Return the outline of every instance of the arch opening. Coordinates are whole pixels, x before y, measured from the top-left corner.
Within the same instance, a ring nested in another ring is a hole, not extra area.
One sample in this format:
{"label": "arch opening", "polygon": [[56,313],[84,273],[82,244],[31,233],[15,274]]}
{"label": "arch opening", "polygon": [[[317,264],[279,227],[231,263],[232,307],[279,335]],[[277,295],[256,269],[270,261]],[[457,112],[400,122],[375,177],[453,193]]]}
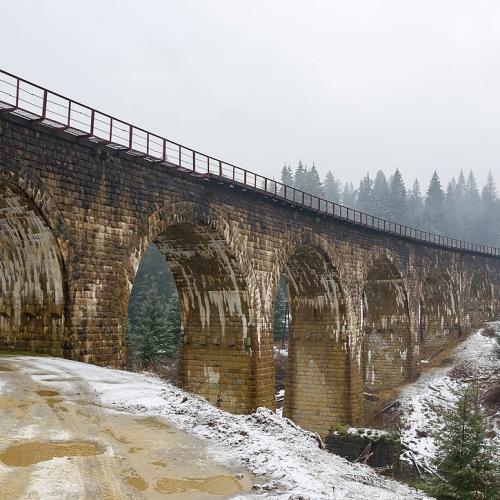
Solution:
{"label": "arch opening", "polygon": [[458,299],[455,287],[448,273],[439,269],[433,269],[429,273],[424,282],[422,289],[420,301],[421,306],[420,311],[420,328],[421,330],[419,350],[421,359],[427,358],[435,354],[451,340],[457,339],[461,332],[461,325]]}
{"label": "arch opening", "polygon": [[139,265],[129,299],[127,321],[127,366],[133,370],[153,367],[160,374],[174,383],[178,383],[178,362],[180,342],[180,310],[177,290],[173,276],[167,261],[154,243],[147,248]]}
{"label": "arch opening", "polygon": [[209,225],[182,222],[168,226],[152,241],[170,268],[159,280],[159,287],[166,287],[166,281],[171,280],[170,297],[178,295],[178,380],[181,386],[204,397],[214,405],[236,413],[247,413],[255,408],[255,391],[252,367],[252,342],[255,322],[251,320],[252,311],[246,279],[223,237]]}
{"label": "arch opening", "polygon": [[24,351],[49,354],[59,356],[68,355],[68,344],[65,331],[67,293],[65,284],[63,258],[57,241],[48,223],[32,199],[18,188],[4,182],[0,182],[0,349]]}
{"label": "arch opening", "polygon": [[280,276],[274,300],[273,352],[274,364],[276,404],[277,411],[282,411],[284,402],[286,374],[288,361],[288,351],[291,319],[290,302],[287,284],[283,276]]}
{"label": "arch opening", "polygon": [[341,288],[337,270],[326,254],[317,248],[306,245],[297,248],[289,259],[283,271],[283,277],[287,284],[290,306],[290,319],[287,363],[283,414],[302,426],[325,436],[337,424],[350,422],[351,416],[349,382],[349,352],[344,294]]}
{"label": "arch opening", "polygon": [[401,275],[394,265],[387,259],[382,259],[374,263],[368,271],[362,295],[362,326],[364,335],[363,344],[363,372],[365,393],[376,397],[365,400],[365,413],[368,417],[371,413],[370,400],[378,400],[376,394],[386,389],[391,389],[403,383],[409,378],[411,369],[411,350],[410,346],[411,338],[410,322],[407,295]]}

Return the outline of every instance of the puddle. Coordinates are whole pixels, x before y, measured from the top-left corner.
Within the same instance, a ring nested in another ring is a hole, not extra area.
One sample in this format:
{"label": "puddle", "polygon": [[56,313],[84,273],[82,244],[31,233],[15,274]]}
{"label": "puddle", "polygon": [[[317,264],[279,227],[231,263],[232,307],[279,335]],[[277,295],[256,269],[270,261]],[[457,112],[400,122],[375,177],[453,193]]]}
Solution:
{"label": "puddle", "polygon": [[171,429],[171,426],[157,417],[153,416],[149,417],[134,418],[134,421],[148,428],[152,429],[156,429],[167,430]]}
{"label": "puddle", "polygon": [[58,391],[48,390],[39,390],[35,392],[37,393],[37,394],[44,397],[51,397],[56,396],[60,394]]}
{"label": "puddle", "polygon": [[225,475],[218,475],[205,478],[191,478],[177,479],[163,478],[157,481],[155,487],[155,491],[162,494],[183,493],[191,491],[196,491],[213,495],[231,495],[242,491],[242,487],[238,481],[234,477]]}
{"label": "puddle", "polygon": [[102,454],[104,449],[97,444],[86,442],[26,442],[8,447],[7,449],[0,454],[0,460],[5,464],[9,466],[20,467],[27,467],[33,464],[53,459],[59,457],[89,456]]}
{"label": "puddle", "polygon": [[131,453],[137,453],[143,450],[143,448],[139,447],[132,447],[128,449],[128,452]]}
{"label": "puddle", "polygon": [[145,480],[141,477],[135,474],[131,475],[126,475],[122,476],[125,481],[130,485],[136,489],[140,491],[145,491],[148,487],[148,486]]}
{"label": "puddle", "polygon": [[168,466],[163,462],[161,461],[154,461],[150,463],[152,464],[150,465],[154,465],[158,467],[165,468]]}
{"label": "puddle", "polygon": [[[50,398],[46,400],[46,402],[49,407],[54,408],[55,406],[63,401],[62,399],[52,398]],[[62,407],[59,409],[63,409],[63,411],[67,411],[68,410],[64,409]]]}
{"label": "puddle", "polygon": [[117,441],[124,444],[130,444],[130,442],[128,438],[120,435],[109,428],[104,428],[103,431]]}

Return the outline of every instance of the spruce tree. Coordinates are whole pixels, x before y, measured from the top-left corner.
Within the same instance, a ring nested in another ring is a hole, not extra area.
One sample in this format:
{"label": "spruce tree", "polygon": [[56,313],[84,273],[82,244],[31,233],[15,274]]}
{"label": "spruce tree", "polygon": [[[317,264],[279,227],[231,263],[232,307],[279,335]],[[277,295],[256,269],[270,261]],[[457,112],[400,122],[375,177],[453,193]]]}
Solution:
{"label": "spruce tree", "polygon": [[313,164],[310,170],[306,172],[305,187],[304,191],[310,194],[320,197],[324,197],[324,189],[320,179],[320,177],[314,163]]}
{"label": "spruce tree", "polygon": [[129,341],[131,345],[131,351],[144,368],[146,368],[157,362],[160,358],[167,355],[170,340],[167,323],[167,312],[164,300],[158,292],[158,284],[156,280],[149,280],[148,287],[144,292],[141,298],[135,323],[131,325],[130,332]]}
{"label": "spruce tree", "polygon": [[445,195],[445,208],[447,216],[448,224],[448,235],[456,235],[458,222],[457,223],[456,196],[456,182],[455,178],[451,178],[453,179],[448,183],[447,189]]}
{"label": "spruce tree", "polygon": [[[290,165],[286,166],[285,164],[282,169],[281,176],[281,183],[287,186],[295,187],[294,177]],[[280,186],[278,195],[279,194],[280,196],[284,196],[284,187]],[[287,191],[287,198],[289,198],[289,194]]]}
{"label": "spruce tree", "polygon": [[407,204],[408,210],[408,222],[412,227],[418,228],[422,227],[423,219],[423,210],[424,204],[420,189],[420,184],[416,178],[412,187],[408,194],[408,200]]}
{"label": "spruce tree", "polygon": [[407,223],[407,205],[405,184],[399,169],[396,169],[394,173],[390,178],[389,189],[388,218],[393,221],[401,223]]}
{"label": "spruce tree", "polygon": [[326,199],[335,203],[341,203],[341,187],[340,183],[333,175],[331,171],[328,171],[325,177],[323,185],[324,185],[324,193]]}
{"label": "spruce tree", "polygon": [[151,244],[145,252],[138,268],[129,300],[128,309],[128,320],[132,328],[136,326],[139,309],[146,293],[152,281],[154,281],[158,293],[164,302],[168,301],[172,294],[177,294],[175,282],[169,266],[164,256],[154,244]]}
{"label": "spruce tree", "polygon": [[464,218],[466,222],[466,239],[473,241],[479,241],[481,234],[481,207],[480,196],[476,181],[472,169],[469,173],[466,184],[465,195],[465,202],[466,210],[465,208]]}
{"label": "spruce tree", "polygon": [[500,237],[500,224],[498,208],[499,204],[497,197],[495,182],[490,170],[487,182],[482,191],[481,196],[481,219],[482,223],[481,230],[481,241],[493,246],[498,244]]}
{"label": "spruce tree", "polygon": [[356,207],[357,201],[357,192],[354,188],[352,182],[347,182],[349,183],[345,183],[343,191],[342,200],[342,204],[348,207],[352,208]]}
{"label": "spruce tree", "polygon": [[440,500],[456,499],[464,500],[471,499],[496,500],[500,498],[498,487],[498,465],[495,461],[492,448],[485,438],[486,425],[484,413],[480,406],[479,397],[479,392],[477,384],[470,384],[456,393],[457,400],[454,406],[449,410],[443,412],[444,428],[437,433],[435,437],[438,448],[438,455],[436,461],[438,471],[443,480],[435,480],[430,489],[430,493]]}
{"label": "spruce tree", "polygon": [[294,186],[298,189],[304,191],[307,184],[306,180],[307,174],[307,169],[300,159],[296,169],[294,177]]}
{"label": "spruce tree", "polygon": [[294,184],[293,174],[290,165],[284,165],[281,172],[281,182],[289,186],[293,186]]}
{"label": "spruce tree", "polygon": [[166,305],[166,326],[165,335],[162,339],[162,345],[166,356],[172,358],[176,358],[178,355],[180,345],[181,333],[181,314],[178,293],[173,293]]}
{"label": "spruce tree", "polygon": [[439,176],[435,170],[430,182],[425,201],[423,223],[424,228],[428,231],[441,234],[445,234],[447,231],[447,223],[445,207],[445,196],[440,183]]}
{"label": "spruce tree", "polygon": [[359,189],[358,188],[357,208],[360,210],[371,214],[373,209],[373,202],[372,195],[373,181],[370,177],[368,172],[360,182]]}
{"label": "spruce tree", "polygon": [[376,175],[373,186],[372,195],[372,208],[371,212],[376,216],[382,218],[389,218],[389,197],[390,199],[389,186],[386,177],[382,170],[379,170]]}
{"label": "spruce tree", "polygon": [[458,239],[466,240],[470,240],[470,231],[468,225],[467,215],[466,190],[466,181],[462,170],[461,170],[456,182],[454,198],[454,203],[455,207],[454,211],[455,227],[455,233],[453,236]]}
{"label": "spruce tree", "polygon": [[283,277],[281,277],[278,286],[275,299],[274,316],[274,334],[273,336],[275,341],[282,341],[286,334],[286,305],[288,301],[288,295],[286,283]]}

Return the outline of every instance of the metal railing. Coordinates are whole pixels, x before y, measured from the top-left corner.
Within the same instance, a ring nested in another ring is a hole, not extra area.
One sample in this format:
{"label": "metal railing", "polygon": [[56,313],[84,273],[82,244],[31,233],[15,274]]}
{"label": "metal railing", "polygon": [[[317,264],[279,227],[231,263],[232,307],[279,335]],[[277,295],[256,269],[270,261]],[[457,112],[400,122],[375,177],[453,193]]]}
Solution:
{"label": "metal railing", "polygon": [[245,189],[257,191],[299,207],[344,220],[354,224],[403,237],[453,249],[490,255],[500,257],[500,249],[447,237],[386,220],[321,198],[298,189],[202,153],[116,118],[23,79],[0,69],[0,111],[11,113],[78,137],[84,137],[93,142],[102,144],[112,149],[124,151],[130,155],[184,170],[200,176],[228,181]]}

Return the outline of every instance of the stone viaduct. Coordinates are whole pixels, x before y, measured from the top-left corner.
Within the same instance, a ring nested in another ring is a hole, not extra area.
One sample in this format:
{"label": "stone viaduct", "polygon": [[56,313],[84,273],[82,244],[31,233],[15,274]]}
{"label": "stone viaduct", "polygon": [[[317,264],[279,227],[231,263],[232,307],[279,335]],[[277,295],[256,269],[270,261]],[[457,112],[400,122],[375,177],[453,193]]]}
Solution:
{"label": "stone viaduct", "polygon": [[[51,354],[101,365],[120,367],[124,365],[128,298],[141,257],[151,242],[159,247],[170,264],[179,293],[182,321],[181,378],[185,387],[229,411],[245,414],[260,406],[274,407],[274,373],[272,340],[274,299],[280,276],[284,275],[289,289],[292,321],[284,414],[299,424],[324,435],[337,423],[363,424],[363,392],[377,393],[416,377],[423,361],[499,312],[500,251],[431,235],[351,211],[246,172],[177,145],[107,116],[5,73],[0,116],[0,348]],[[49,115],[50,104],[57,103],[65,112]]]}

